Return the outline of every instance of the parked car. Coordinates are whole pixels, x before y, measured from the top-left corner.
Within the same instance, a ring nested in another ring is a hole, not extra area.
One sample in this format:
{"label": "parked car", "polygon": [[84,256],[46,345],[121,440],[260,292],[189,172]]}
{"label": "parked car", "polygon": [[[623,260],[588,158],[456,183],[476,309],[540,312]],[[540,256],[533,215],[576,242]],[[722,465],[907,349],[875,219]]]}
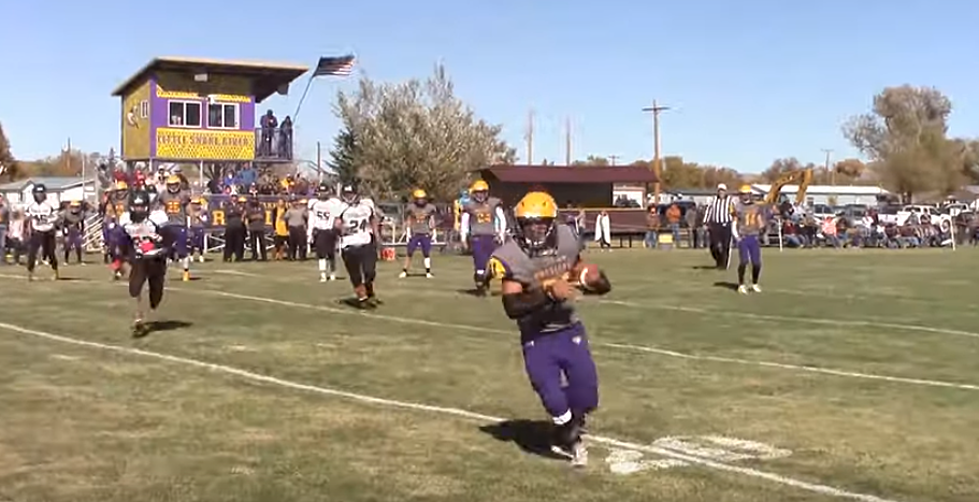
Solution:
{"label": "parked car", "polygon": [[927,216],[932,223],[939,225],[941,229],[948,230],[951,225],[952,217],[948,214],[941,213],[938,209],[933,206],[912,204],[904,206],[897,214],[897,225],[903,225],[909,221],[920,221],[923,216]]}

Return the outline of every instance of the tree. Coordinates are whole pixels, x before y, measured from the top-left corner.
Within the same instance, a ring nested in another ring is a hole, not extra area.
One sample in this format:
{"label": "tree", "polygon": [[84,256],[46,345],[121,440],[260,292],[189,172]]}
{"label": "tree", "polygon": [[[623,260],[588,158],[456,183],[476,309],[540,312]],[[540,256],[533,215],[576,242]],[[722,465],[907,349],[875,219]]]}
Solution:
{"label": "tree", "polygon": [[476,118],[474,112],[454,94],[454,87],[443,66],[437,64],[433,75],[424,81],[414,79],[398,84],[378,84],[365,77],[360,80],[358,90],[352,93],[339,92],[335,112],[342,122],[342,131],[335,140],[331,166],[349,181],[355,179],[366,185],[364,189],[381,198],[396,198],[417,187],[423,188],[437,199],[452,200],[467,184],[473,170],[497,163],[515,163],[516,151],[499,138],[502,128]]}
{"label": "tree", "polygon": [[609,158],[592,155],[588,155],[585,160],[577,160],[572,162],[572,166],[607,166],[611,165]]}
{"label": "tree", "polygon": [[961,143],[947,138],[947,121],[952,109],[951,101],[935,88],[904,85],[899,87],[888,87],[874,97],[872,111],[851,118],[843,127],[844,136],[857,148],[871,159],[872,168],[885,186],[909,201],[915,192],[935,190],[948,194],[964,181],[964,172],[970,160],[969,149],[962,148]]}
{"label": "tree", "polygon": [[9,181],[18,178],[19,172],[19,164],[13,156],[10,147],[9,142],[0,123],[0,178]]}
{"label": "tree", "polygon": [[867,166],[861,160],[852,158],[839,161],[832,167],[835,174],[852,183],[853,182],[863,177]]}
{"label": "tree", "polygon": [[357,177],[357,166],[356,161],[359,156],[358,147],[354,133],[350,128],[344,127],[337,135],[334,139],[334,147],[330,153],[332,160],[329,164],[337,174],[340,182],[345,184],[354,182]]}
{"label": "tree", "polygon": [[[661,159],[661,183],[666,187],[672,189],[685,189],[708,188],[713,189],[718,183],[724,183],[733,186],[739,186],[743,181],[742,176],[735,170],[728,168],[705,165],[700,165],[694,162],[686,162],[681,156],[667,156]],[[652,169],[652,161],[639,160],[632,164]]]}

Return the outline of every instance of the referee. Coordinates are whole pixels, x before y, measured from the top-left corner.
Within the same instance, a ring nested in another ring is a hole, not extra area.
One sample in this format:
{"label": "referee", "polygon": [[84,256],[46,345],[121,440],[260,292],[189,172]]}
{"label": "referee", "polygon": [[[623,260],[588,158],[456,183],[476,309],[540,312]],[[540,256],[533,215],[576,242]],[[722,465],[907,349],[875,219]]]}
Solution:
{"label": "referee", "polygon": [[731,250],[732,226],[734,204],[732,199],[727,194],[727,186],[722,183],[717,185],[717,191],[716,196],[711,198],[707,205],[704,219],[709,231],[710,251],[718,269],[727,269]]}

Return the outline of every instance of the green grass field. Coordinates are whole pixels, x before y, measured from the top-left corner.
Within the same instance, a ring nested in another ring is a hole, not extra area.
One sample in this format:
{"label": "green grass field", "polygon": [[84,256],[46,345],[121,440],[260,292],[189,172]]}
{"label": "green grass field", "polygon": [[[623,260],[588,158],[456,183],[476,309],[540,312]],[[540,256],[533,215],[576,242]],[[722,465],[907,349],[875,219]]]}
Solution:
{"label": "green grass field", "polygon": [[525,378],[515,326],[504,317],[498,298],[469,297],[471,263],[464,257],[435,257],[436,279],[396,279],[400,265],[382,262],[377,291],[386,304],[366,314],[336,303],[351,291],[347,282],[318,284],[315,263],[197,264],[193,282],[174,281],[158,315],[161,329],[138,341],[130,338],[131,301],[103,266],[67,267],[64,281],[25,282],[22,269],[0,267],[0,501],[128,502],[133,501],[534,501],[538,500],[724,502],[859,500],[863,501],[979,501],[979,327],[977,251],[883,251],[865,250],[765,251],[764,294],[741,297],[728,289],[735,273],[699,269],[710,261],[705,251],[588,253],[587,259],[604,266],[615,286],[610,296],[579,301],[601,377],[602,408],[591,419],[591,463],[582,471],[543,453],[536,438],[546,416]]}

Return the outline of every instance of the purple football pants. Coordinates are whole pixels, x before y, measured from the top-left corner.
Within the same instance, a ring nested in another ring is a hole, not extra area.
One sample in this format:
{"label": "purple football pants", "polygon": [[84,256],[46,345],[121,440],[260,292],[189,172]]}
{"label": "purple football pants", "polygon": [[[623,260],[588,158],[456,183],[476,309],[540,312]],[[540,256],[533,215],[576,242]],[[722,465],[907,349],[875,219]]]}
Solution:
{"label": "purple football pants", "polygon": [[[586,414],[598,407],[598,382],[597,371],[590,350],[585,330],[582,324],[578,323],[560,331],[539,336],[523,343],[523,353],[526,370],[533,388],[539,396],[546,411],[554,418],[560,417],[569,411],[578,416]],[[563,385],[562,376],[567,380],[567,386]]]}

